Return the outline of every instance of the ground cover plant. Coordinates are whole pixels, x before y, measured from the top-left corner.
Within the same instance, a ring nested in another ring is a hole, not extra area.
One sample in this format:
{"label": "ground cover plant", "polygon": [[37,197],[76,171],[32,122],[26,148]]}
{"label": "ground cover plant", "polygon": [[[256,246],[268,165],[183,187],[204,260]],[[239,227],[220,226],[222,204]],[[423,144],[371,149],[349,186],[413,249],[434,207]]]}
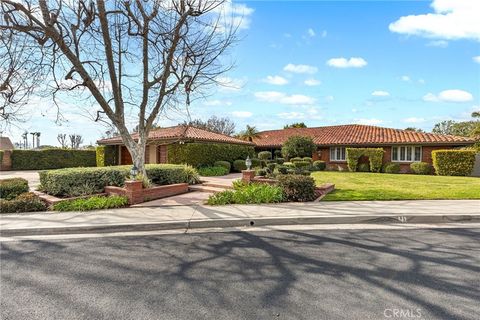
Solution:
{"label": "ground cover plant", "polygon": [[123,196],[93,196],[93,197],[77,199],[73,200],[67,200],[59,202],[53,205],[53,211],[84,211],[104,209],[117,208],[124,207],[128,205],[128,201],[127,197]]}
{"label": "ground cover plant", "polygon": [[266,184],[255,183],[247,184],[238,183],[234,185],[235,190],[228,190],[211,195],[207,201],[207,204],[212,205],[241,204],[249,204],[272,203],[282,202],[283,194],[281,187]]}

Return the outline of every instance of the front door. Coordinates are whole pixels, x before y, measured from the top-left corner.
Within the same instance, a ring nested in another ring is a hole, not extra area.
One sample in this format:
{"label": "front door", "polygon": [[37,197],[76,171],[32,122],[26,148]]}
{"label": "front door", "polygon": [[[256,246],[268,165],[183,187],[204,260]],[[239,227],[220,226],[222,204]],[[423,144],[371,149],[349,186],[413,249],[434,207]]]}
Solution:
{"label": "front door", "polygon": [[132,158],[128,150],[125,146],[121,146],[121,165],[130,165],[134,162],[132,162]]}

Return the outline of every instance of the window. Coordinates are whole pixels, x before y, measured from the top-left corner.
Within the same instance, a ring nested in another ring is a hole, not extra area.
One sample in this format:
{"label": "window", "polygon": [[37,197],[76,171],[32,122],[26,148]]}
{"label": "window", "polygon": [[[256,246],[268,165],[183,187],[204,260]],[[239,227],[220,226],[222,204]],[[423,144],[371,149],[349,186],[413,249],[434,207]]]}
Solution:
{"label": "window", "polygon": [[419,146],[396,146],[392,147],[392,161],[395,162],[420,162],[422,159],[422,148]]}
{"label": "window", "polygon": [[345,161],[346,159],[346,151],[345,147],[331,147],[330,150],[330,161]]}

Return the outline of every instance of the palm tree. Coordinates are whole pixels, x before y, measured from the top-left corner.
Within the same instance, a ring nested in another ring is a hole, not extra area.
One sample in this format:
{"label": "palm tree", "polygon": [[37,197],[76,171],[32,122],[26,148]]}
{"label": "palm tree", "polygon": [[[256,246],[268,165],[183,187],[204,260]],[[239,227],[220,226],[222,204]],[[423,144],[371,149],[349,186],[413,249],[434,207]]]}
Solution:
{"label": "palm tree", "polygon": [[40,146],[40,137],[41,133],[40,132],[36,132],[36,138],[37,148],[41,147]]}
{"label": "palm tree", "polygon": [[259,137],[259,133],[256,127],[247,125],[245,131],[242,131],[237,137],[243,140],[252,142],[254,138],[255,138]]}

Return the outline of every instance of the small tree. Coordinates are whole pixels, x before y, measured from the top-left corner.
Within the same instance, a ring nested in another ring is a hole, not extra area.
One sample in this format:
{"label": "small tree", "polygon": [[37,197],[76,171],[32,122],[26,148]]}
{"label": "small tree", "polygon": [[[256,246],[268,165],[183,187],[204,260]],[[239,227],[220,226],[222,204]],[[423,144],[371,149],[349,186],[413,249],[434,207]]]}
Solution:
{"label": "small tree", "polygon": [[241,132],[237,135],[238,138],[243,140],[252,142],[255,138],[259,137],[259,133],[256,127],[247,125],[245,130]]}
{"label": "small tree", "polygon": [[311,137],[301,136],[290,136],[284,144],[282,148],[282,153],[285,158],[289,159],[295,157],[312,157],[312,155],[316,150],[316,146]]}
{"label": "small tree", "polygon": [[293,128],[307,128],[306,124],[304,122],[300,122],[298,123],[294,123],[289,125],[285,125],[284,128],[284,129]]}
{"label": "small tree", "polygon": [[61,148],[67,148],[68,144],[67,143],[66,137],[68,136],[65,134],[58,134],[57,137],[57,139],[61,146]]}
{"label": "small tree", "polygon": [[83,137],[81,135],[75,134],[70,134],[69,136],[71,148],[74,149],[79,149],[80,146],[83,141]]}
{"label": "small tree", "polygon": [[211,116],[206,122],[200,119],[196,119],[188,122],[184,122],[183,125],[188,125],[213,132],[214,132],[231,136],[235,131],[235,123],[228,118],[219,118],[215,116]]}
{"label": "small tree", "polygon": [[422,133],[426,132],[422,129],[414,127],[408,127],[404,129],[404,130],[408,131],[412,131]]}

